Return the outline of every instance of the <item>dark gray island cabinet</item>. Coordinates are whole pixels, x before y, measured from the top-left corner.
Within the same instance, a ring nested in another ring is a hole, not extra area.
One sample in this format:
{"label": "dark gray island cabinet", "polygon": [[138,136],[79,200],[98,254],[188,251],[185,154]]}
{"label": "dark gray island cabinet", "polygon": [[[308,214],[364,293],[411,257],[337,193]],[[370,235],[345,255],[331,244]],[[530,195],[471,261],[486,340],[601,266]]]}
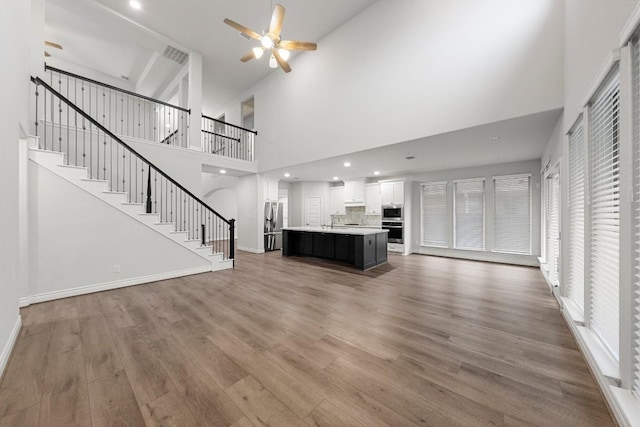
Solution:
{"label": "dark gray island cabinet", "polygon": [[283,241],[282,252],[283,256],[307,256],[336,261],[349,264],[361,270],[366,270],[383,263],[387,262],[387,230],[359,228],[334,228],[308,227],[283,227]]}

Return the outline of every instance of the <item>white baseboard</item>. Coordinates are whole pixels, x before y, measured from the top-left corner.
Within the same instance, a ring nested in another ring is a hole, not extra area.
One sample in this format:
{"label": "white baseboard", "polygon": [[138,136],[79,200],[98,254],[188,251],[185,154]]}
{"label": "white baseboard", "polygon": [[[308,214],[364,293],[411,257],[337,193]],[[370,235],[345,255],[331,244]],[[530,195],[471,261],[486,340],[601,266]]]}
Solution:
{"label": "white baseboard", "polygon": [[22,322],[20,314],[18,317],[15,323],[8,340],[1,353],[0,354],[0,378],[2,377],[12,351],[20,330]]}
{"label": "white baseboard", "polygon": [[37,303],[92,293],[147,283],[179,277],[195,274],[203,273],[212,271],[212,265],[187,269],[132,278],[116,281],[84,286],[56,291],[43,293],[21,298],[19,300],[19,307],[25,307]]}
{"label": "white baseboard", "polygon": [[249,247],[237,246],[237,250],[253,253],[258,254],[265,253],[264,249],[250,248]]}
{"label": "white baseboard", "polygon": [[[584,339],[583,335],[578,331],[578,327],[570,317],[569,313],[565,310],[561,310],[562,315],[577,343],[579,348],[585,359],[589,368],[611,411],[618,424],[623,427],[636,425],[629,422],[626,415],[630,411],[625,411],[620,400],[616,397],[616,391],[625,391],[618,387],[611,385],[611,381],[604,375],[599,367],[595,356],[592,352],[588,344]],[[637,400],[633,405],[637,407],[638,403]]]}

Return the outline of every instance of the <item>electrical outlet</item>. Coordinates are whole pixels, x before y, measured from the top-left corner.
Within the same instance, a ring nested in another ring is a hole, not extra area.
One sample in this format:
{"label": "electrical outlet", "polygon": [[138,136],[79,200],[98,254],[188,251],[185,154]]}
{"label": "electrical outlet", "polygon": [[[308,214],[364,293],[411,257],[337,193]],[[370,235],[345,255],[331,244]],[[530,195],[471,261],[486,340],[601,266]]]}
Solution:
{"label": "electrical outlet", "polygon": [[114,267],[114,273],[120,273],[121,269],[119,264],[115,264]]}

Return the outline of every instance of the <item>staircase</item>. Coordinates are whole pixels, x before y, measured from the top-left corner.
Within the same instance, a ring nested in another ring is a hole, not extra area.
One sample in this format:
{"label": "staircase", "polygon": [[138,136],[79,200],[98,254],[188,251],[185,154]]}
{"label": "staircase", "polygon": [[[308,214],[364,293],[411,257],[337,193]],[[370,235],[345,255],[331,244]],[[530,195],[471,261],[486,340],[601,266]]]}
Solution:
{"label": "staircase", "polygon": [[223,252],[212,252],[210,246],[203,245],[199,239],[189,239],[187,231],[176,231],[176,225],[172,222],[161,222],[159,213],[146,213],[143,203],[135,203],[129,202],[129,195],[125,192],[111,191],[107,180],[90,179],[88,167],[68,165],[65,159],[65,154],[60,152],[39,149],[38,137],[29,137],[29,159],[90,194],[103,202],[111,208],[119,210],[134,220],[152,229],[158,233],[196,254],[211,264],[211,271],[221,270],[233,267],[233,259],[224,259]]}
{"label": "staircase", "polygon": [[[29,159],[97,198],[113,209],[117,209],[131,218],[211,263],[211,271],[233,268],[235,224],[233,219],[227,220],[136,151],[107,128],[45,82],[39,78],[32,78],[35,88],[36,121],[35,126],[37,136],[29,139]],[[108,119],[102,121],[108,123]]]}

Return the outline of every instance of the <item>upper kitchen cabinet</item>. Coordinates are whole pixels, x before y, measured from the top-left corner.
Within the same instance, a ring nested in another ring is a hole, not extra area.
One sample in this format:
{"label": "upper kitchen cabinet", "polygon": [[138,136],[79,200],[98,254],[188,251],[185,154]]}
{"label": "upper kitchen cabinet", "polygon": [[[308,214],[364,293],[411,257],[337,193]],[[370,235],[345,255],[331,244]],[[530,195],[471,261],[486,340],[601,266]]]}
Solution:
{"label": "upper kitchen cabinet", "polygon": [[330,215],[346,215],[345,204],[345,187],[341,186],[337,187],[330,187]]}
{"label": "upper kitchen cabinet", "polygon": [[344,189],[344,204],[348,206],[361,206],[365,205],[365,185],[364,178],[360,180],[352,180],[344,181],[345,184]]}
{"label": "upper kitchen cabinet", "polygon": [[381,183],[381,205],[400,205],[404,204],[404,182],[399,181],[397,182],[385,182]]}
{"label": "upper kitchen cabinet", "polygon": [[278,185],[278,179],[268,177],[264,177],[263,180],[264,201],[272,201],[276,202],[279,200]]}
{"label": "upper kitchen cabinet", "polygon": [[365,215],[381,215],[381,188],[380,184],[376,183],[370,183],[365,185]]}

